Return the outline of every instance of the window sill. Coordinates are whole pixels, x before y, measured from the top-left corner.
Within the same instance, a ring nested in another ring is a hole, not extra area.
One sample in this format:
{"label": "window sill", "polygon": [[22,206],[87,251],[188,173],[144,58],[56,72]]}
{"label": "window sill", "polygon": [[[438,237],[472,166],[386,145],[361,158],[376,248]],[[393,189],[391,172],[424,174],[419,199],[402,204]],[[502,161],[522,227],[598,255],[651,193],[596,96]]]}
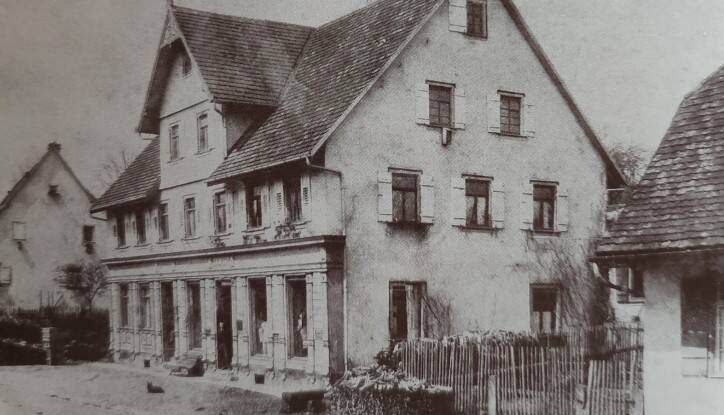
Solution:
{"label": "window sill", "polygon": [[225,232],[221,233],[215,233],[211,236],[214,237],[225,238],[231,236],[232,234],[232,232]]}
{"label": "window sill", "polygon": [[194,241],[202,238],[200,237],[202,236],[188,236],[190,237],[185,237],[181,239],[184,241]]}
{"label": "window sill", "polygon": [[167,163],[170,164],[175,164],[180,162],[185,158],[183,157],[179,157],[177,158],[168,160]]}
{"label": "window sill", "polygon": [[619,301],[619,304],[641,305],[643,305],[645,304],[645,299],[641,298],[635,298],[631,299],[623,301]]}
{"label": "window sill", "polygon": [[560,236],[563,232],[562,231],[550,230],[540,230],[532,229],[526,231],[536,238],[536,236],[543,237],[556,237]]}
{"label": "window sill", "polygon": [[497,229],[491,226],[478,225],[470,224],[466,224],[462,225],[458,225],[458,226],[461,230],[468,231],[474,231],[491,232],[497,230]]}
{"label": "window sill", "polygon": [[425,228],[429,227],[433,225],[433,223],[425,223],[417,221],[389,221],[391,222],[386,222],[390,225],[395,227],[404,228]]}
{"label": "window sill", "polygon": [[213,148],[209,148],[201,151],[198,151],[194,154],[197,156],[202,156],[206,155],[210,153],[215,149]]}
{"label": "window sill", "polygon": [[147,242],[143,242],[145,243],[139,243],[135,245],[136,248],[140,248],[147,247],[151,245],[151,243]]}
{"label": "window sill", "polygon": [[469,33],[467,32],[463,34],[467,37],[476,39],[481,40],[487,40],[487,35],[481,34]]}
{"label": "window sill", "polygon": [[510,138],[527,139],[531,137],[522,134],[518,134],[503,132],[497,132],[493,134],[495,134],[502,137]]}
{"label": "window sill", "polygon": [[268,229],[269,229],[269,226],[261,226],[263,227],[258,227],[248,228],[243,232],[246,234],[258,234],[262,233]]}
{"label": "window sill", "polygon": [[116,249],[121,250],[125,250],[129,248],[129,245],[123,245],[121,246],[117,246]]}
{"label": "window sill", "polygon": [[166,239],[168,240],[160,240],[156,243],[164,245],[165,244],[169,244],[173,242],[175,240],[171,239]]}

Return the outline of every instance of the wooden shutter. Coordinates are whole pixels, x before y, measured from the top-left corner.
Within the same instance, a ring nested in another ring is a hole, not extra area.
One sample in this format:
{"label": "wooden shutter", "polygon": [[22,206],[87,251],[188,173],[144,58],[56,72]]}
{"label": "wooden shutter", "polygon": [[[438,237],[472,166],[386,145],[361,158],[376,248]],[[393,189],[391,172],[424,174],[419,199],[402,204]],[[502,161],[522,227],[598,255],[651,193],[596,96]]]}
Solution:
{"label": "wooden shutter", "polygon": [[503,182],[493,180],[491,183],[492,190],[491,191],[491,207],[490,205],[492,227],[496,229],[503,229],[505,221],[505,194]]}
{"label": "wooden shutter", "polygon": [[500,98],[498,94],[491,95],[493,94],[487,96],[487,115],[488,131],[491,133],[500,133]]}
{"label": "wooden shutter", "polygon": [[466,211],[465,188],[465,179],[461,177],[453,177],[451,180],[451,222],[452,226],[466,226]]}
{"label": "wooden shutter", "polygon": [[386,171],[380,171],[378,174],[378,221],[383,222],[392,222],[393,219],[392,214],[392,176],[390,172]]}
{"label": "wooden shutter", "polygon": [[466,33],[467,31],[467,0],[449,0],[449,30],[457,32]]}
{"label": "wooden shutter", "polygon": [[284,207],[284,196],[283,181],[279,180],[273,183],[273,195],[274,215],[276,223],[281,224],[285,222]]}
{"label": "wooden shutter", "polygon": [[301,195],[300,195],[302,207],[302,216],[306,221],[312,217],[311,206],[311,182],[310,173],[301,175]]}
{"label": "wooden shutter", "polygon": [[248,218],[246,212],[246,189],[243,183],[238,186],[235,193],[234,204],[234,209],[235,227],[240,231],[245,231],[247,228],[247,224]]}
{"label": "wooden shutter", "polygon": [[272,186],[266,183],[261,186],[262,188],[261,192],[262,210],[262,222],[263,226],[270,226],[272,222],[272,207],[271,198]]}
{"label": "wooden shutter", "polygon": [[535,109],[534,104],[526,102],[523,113],[523,117],[524,135],[531,138],[535,137]]}
{"label": "wooden shutter", "polygon": [[227,190],[225,194],[225,203],[226,227],[227,231],[231,231],[233,227],[234,217],[233,213],[234,211],[233,207],[234,205],[236,191]]}
{"label": "wooden shutter", "polygon": [[416,114],[416,121],[418,124],[429,125],[430,122],[429,117],[429,85],[426,83],[419,83],[416,88],[416,100],[415,104]]}
{"label": "wooden shutter", "polygon": [[525,190],[524,191],[521,196],[520,206],[521,224],[521,229],[526,230],[532,230],[533,226],[534,211],[533,204],[533,186],[529,181],[523,184]]}
{"label": "wooden shutter", "polygon": [[560,232],[564,232],[568,231],[569,223],[569,205],[568,194],[566,190],[559,187],[556,194],[556,230]]}
{"label": "wooden shutter", "polygon": [[421,175],[420,180],[420,223],[432,224],[434,220],[435,193],[434,188],[434,178],[430,175]]}
{"label": "wooden shutter", "polygon": [[466,101],[465,90],[462,88],[454,88],[454,128],[459,129],[464,129],[466,121]]}

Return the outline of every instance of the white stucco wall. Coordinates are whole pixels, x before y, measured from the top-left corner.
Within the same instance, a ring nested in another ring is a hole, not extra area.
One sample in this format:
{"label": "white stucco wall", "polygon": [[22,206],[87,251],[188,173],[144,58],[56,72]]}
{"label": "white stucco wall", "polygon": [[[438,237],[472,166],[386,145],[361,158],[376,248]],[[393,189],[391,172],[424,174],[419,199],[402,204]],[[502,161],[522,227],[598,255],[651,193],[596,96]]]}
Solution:
{"label": "white stucco wall", "polygon": [[[587,244],[587,238],[598,231],[605,187],[605,165],[500,2],[489,1],[489,40],[474,39],[448,30],[447,6],[441,8],[330,139],[326,148],[326,165],[343,172],[346,227],[346,274],[348,293],[349,357],[353,364],[367,362],[388,342],[388,283],[393,280],[427,280],[427,294],[452,305],[453,331],[501,328],[515,330],[529,329],[529,284],[551,280],[552,275],[541,275],[531,270],[531,246],[547,241]],[[386,171],[390,167],[417,169],[435,178],[435,223],[427,229],[403,229],[377,221],[377,171]],[[492,177],[505,185],[505,229],[495,232],[465,231],[451,225],[450,197],[451,178],[466,173]],[[532,179],[556,181],[569,192],[570,229],[559,236],[529,238],[529,233],[521,230],[521,196]],[[439,130],[415,124],[415,87],[426,81],[448,82],[466,90],[466,130],[456,130],[450,146],[441,146]],[[515,138],[487,133],[486,96],[496,94],[498,90],[521,92],[536,108],[536,138]]]}
{"label": "white stucco wall", "polygon": [[[57,154],[51,153],[43,162],[11,202],[10,206],[0,214],[0,265],[12,268],[12,283],[8,286],[0,286],[0,308],[7,307],[34,308],[40,306],[41,291],[45,302],[50,292],[56,300],[62,295],[68,304],[75,304],[74,299],[54,282],[58,267],[68,263],[91,260],[96,255],[103,255],[103,244],[96,244],[96,253],[88,255],[83,244],[83,225],[95,226],[95,239],[100,242],[104,239],[105,223],[90,217],[89,211],[91,202],[86,194],[65,168]],[[22,244],[22,248],[13,240],[12,227],[14,221],[25,222],[27,238]],[[55,199],[48,195],[49,184],[57,185],[60,196]],[[101,298],[96,305],[105,307],[105,299]]]}

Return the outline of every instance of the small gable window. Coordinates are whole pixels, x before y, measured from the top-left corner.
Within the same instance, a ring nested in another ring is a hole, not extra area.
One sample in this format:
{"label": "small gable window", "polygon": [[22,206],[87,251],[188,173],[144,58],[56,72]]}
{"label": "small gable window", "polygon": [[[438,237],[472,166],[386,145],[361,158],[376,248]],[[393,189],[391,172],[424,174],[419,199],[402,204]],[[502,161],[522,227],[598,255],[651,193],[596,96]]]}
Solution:
{"label": "small gable window", "polygon": [[471,36],[486,38],[487,36],[487,2],[483,0],[467,0],[467,34]]}
{"label": "small gable window", "polygon": [[465,105],[466,99],[464,89],[457,87],[453,84],[428,81],[420,84],[416,88],[415,106],[416,118],[416,123],[433,127],[438,127],[452,129],[465,129]]}
{"label": "small gable window", "polygon": [[489,198],[489,186],[490,182],[486,180],[467,178],[465,182],[466,210],[466,225],[472,227],[490,227]]}
{"label": "small gable window", "polygon": [[522,98],[518,96],[504,94],[500,96],[500,129],[502,134],[517,135],[521,135],[521,104]]}
{"label": "small gable window", "polygon": [[533,188],[534,217],[533,220],[533,229],[537,231],[553,231],[555,223],[554,217],[555,211],[556,189],[555,185],[536,184]]}
{"label": "small gable window", "polygon": [[180,128],[178,123],[170,126],[169,131],[169,148],[170,160],[177,160],[179,157],[179,132]]}
{"label": "small gable window", "polygon": [[182,56],[182,66],[181,64],[182,76],[184,77],[188,76],[191,72],[192,68],[192,62],[189,55],[185,52]]}
{"label": "small gable window", "polygon": [[199,153],[204,152],[209,149],[208,136],[208,112],[204,112],[199,114],[197,118],[197,139],[198,149],[197,147]]}
{"label": "small gable window", "polygon": [[488,132],[518,137],[527,137],[531,138],[535,137],[534,114],[534,107],[529,98],[521,93],[500,91],[488,97]]}

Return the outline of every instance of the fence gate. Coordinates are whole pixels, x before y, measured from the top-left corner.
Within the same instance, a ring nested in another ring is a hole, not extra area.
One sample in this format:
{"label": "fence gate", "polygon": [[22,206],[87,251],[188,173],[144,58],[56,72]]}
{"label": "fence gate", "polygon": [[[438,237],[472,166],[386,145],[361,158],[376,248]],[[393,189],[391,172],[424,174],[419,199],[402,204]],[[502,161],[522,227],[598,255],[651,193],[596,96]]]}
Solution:
{"label": "fence gate", "polygon": [[642,330],[639,325],[614,324],[595,327],[576,329],[553,336],[533,337],[505,344],[495,343],[483,337],[468,336],[447,338],[442,340],[416,339],[401,343],[399,350],[403,368],[408,374],[438,385],[452,387],[454,394],[456,411],[468,414],[514,415],[639,415],[638,408],[642,407]]}

